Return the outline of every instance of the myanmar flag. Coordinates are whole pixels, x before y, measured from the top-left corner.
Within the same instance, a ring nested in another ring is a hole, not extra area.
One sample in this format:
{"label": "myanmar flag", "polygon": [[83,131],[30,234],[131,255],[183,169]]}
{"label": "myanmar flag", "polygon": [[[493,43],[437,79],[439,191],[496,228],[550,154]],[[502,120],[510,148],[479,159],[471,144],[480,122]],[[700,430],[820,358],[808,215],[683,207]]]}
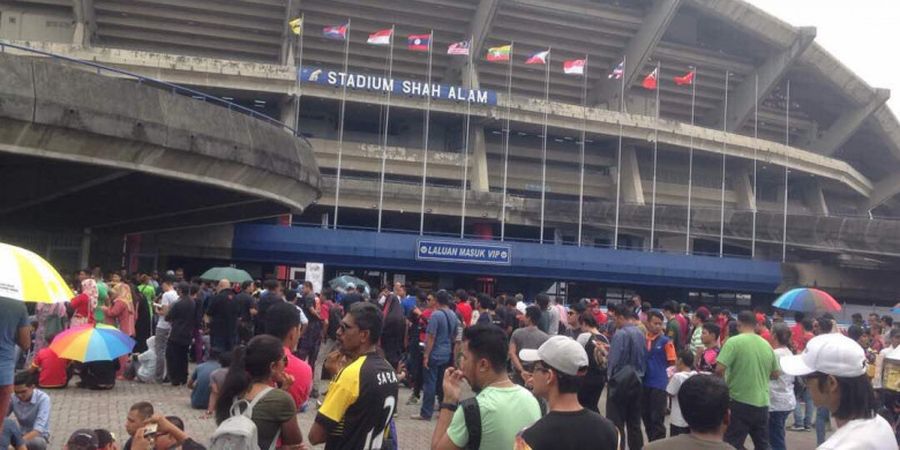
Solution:
{"label": "myanmar flag", "polygon": [[486,57],[487,61],[492,62],[501,62],[510,60],[511,45],[504,45],[504,46],[489,48]]}

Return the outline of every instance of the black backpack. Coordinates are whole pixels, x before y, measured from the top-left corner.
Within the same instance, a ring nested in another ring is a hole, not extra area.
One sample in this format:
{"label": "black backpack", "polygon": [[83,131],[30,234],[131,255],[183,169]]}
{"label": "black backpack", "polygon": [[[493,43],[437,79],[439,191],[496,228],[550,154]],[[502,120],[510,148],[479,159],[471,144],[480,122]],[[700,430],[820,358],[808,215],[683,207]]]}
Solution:
{"label": "black backpack", "polygon": [[[480,411],[477,399],[477,397],[472,397],[461,401],[459,405],[463,410],[465,423],[469,438],[464,450],[479,450],[482,437],[482,424]],[[541,417],[547,414],[547,407],[546,403],[538,399]]]}

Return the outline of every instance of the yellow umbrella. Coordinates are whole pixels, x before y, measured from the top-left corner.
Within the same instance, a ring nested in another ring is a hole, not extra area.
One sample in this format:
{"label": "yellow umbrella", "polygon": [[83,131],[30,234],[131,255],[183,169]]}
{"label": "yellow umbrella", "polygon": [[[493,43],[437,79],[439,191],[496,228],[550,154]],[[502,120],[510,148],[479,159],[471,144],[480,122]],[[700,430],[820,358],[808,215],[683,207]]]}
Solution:
{"label": "yellow umbrella", "polygon": [[36,254],[25,249],[0,242],[0,297],[23,301],[46,303],[57,303],[69,301],[74,295],[58,272],[45,260]]}

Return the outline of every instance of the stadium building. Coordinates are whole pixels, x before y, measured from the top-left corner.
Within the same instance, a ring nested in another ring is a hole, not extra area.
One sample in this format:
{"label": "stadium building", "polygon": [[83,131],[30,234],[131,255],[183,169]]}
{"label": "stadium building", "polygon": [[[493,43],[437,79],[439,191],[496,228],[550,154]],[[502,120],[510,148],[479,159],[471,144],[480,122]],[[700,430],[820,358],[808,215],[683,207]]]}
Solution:
{"label": "stadium building", "polygon": [[[79,59],[190,88],[228,101],[227,121],[214,119],[221,106],[202,105],[184,115],[212,139],[239,134],[231,121],[274,117],[302,136],[270,136],[261,150],[252,136],[220,160],[194,157],[204,150],[188,143],[161,174],[123,159],[114,171],[85,152],[76,157],[9,151],[9,141],[0,146],[0,162],[39,168],[61,164],[60,173],[91,173],[85,178],[51,184],[60,191],[35,198],[27,192],[0,200],[0,237],[15,242],[31,242],[70,268],[92,261],[123,261],[133,270],[180,265],[199,268],[228,258],[261,275],[281,266],[297,268],[281,275],[298,275],[306,263],[324,263],[327,276],[349,272],[381,283],[398,279],[431,287],[469,287],[492,292],[549,290],[572,299],[586,295],[615,301],[635,290],[655,299],[716,299],[725,304],[769,300],[777,291],[794,286],[818,286],[849,302],[894,304],[900,257],[900,125],[886,104],[890,92],[870,86],[815,42],[815,28],[795,28],[740,0],[26,0],[0,2],[0,31],[6,64],[26,58],[84,71],[58,57]],[[113,153],[144,138],[122,132],[104,144]],[[109,97],[102,103],[117,111],[141,111],[142,103]],[[100,194],[125,188],[136,200]],[[99,217],[68,222],[76,210]],[[0,129],[9,115],[0,100]],[[241,171],[241,163],[260,172],[250,176]],[[129,216],[117,222],[110,208]]]}

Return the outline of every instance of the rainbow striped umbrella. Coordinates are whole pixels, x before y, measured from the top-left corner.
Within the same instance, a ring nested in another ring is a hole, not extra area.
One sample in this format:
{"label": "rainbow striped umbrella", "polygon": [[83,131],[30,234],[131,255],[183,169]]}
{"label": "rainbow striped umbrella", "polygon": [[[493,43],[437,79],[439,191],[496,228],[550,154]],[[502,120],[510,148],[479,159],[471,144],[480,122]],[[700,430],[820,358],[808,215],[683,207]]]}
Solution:
{"label": "rainbow striped umbrella", "polygon": [[62,303],[70,300],[74,295],[57,271],[45,260],[36,254],[25,249],[0,242],[0,297],[22,301],[46,303]]}
{"label": "rainbow striped umbrella", "polygon": [[108,361],[131,352],[135,344],[134,340],[113,326],[102,324],[95,325],[84,325],[71,328],[61,333],[54,339],[49,348],[62,358],[83,362],[96,361]]}
{"label": "rainbow striped umbrella", "polygon": [[783,294],[771,304],[775,307],[784,310],[804,312],[829,311],[839,311],[843,308],[832,296],[825,292],[814,288],[795,288]]}

